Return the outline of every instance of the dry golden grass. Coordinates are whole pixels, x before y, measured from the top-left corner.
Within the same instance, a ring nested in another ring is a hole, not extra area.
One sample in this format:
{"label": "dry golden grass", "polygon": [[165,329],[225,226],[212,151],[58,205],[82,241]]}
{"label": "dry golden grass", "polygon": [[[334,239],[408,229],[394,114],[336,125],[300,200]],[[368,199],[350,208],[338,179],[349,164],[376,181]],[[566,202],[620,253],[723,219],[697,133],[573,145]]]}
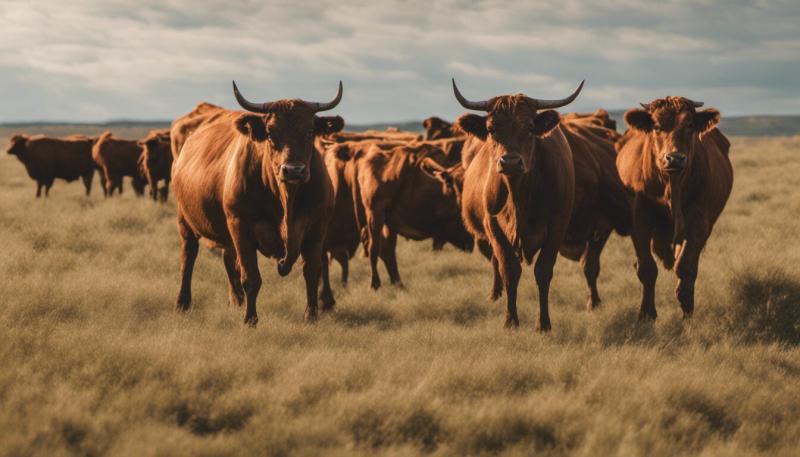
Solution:
{"label": "dry golden grass", "polygon": [[174,207],[134,198],[128,185],[124,198],[104,201],[98,190],[87,200],[80,184],[55,183],[49,199],[35,200],[35,186],[15,159],[4,154],[0,160],[0,269],[0,455],[464,455],[471,454],[619,456],[675,455],[732,456],[750,455],[795,456],[800,452],[800,248],[797,238],[800,209],[800,138],[734,139],[732,151],[736,175],[734,193],[702,258],[695,317],[684,321],[672,291],[675,283],[672,273],[660,271],[657,300],[660,318],[654,325],[636,322],[639,294],[630,240],[613,237],[604,255],[600,282],[604,307],[590,315],[584,309],[586,288],[578,265],[560,258],[552,289],[553,333],[544,336],[534,333],[535,287],[530,268],[524,270],[520,303],[522,326],[517,332],[502,329],[504,304],[489,302],[490,266],[476,254],[430,251],[430,243],[401,242],[399,258],[406,289],[369,290],[367,261],[355,259],[348,289],[336,285],[338,309],[312,326],[302,324],[304,293],[299,268],[287,278],[278,278],[274,262],[263,260],[259,328],[242,326],[243,310],[228,307],[222,259],[203,248],[196,267],[193,310],[185,315],[172,311],[178,288],[179,242],[174,221]]}

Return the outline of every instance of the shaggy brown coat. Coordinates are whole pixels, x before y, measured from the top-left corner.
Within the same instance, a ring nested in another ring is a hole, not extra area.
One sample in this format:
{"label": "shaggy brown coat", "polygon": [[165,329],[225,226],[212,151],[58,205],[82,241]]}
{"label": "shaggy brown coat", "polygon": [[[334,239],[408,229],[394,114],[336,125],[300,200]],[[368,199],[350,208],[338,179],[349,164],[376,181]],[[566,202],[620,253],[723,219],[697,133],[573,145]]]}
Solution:
{"label": "shaggy brown coat", "polygon": [[183,145],[191,134],[198,128],[206,122],[214,120],[218,117],[225,111],[222,107],[206,102],[200,102],[192,111],[174,120],[171,125],[170,130],[170,146],[173,159],[177,158]]}

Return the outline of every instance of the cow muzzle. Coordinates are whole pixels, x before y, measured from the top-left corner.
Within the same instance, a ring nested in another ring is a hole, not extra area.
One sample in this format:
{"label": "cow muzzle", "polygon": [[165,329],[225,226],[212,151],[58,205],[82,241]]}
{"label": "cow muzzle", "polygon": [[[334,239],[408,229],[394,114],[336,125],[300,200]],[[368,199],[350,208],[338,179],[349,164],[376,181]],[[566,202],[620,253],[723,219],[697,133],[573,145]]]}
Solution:
{"label": "cow muzzle", "polygon": [[668,172],[676,172],[683,171],[686,167],[688,161],[686,155],[678,152],[675,152],[664,155],[664,170]]}
{"label": "cow muzzle", "polygon": [[498,159],[497,166],[498,172],[502,174],[508,175],[512,175],[521,174],[524,170],[524,165],[521,157],[514,155],[503,155]]}
{"label": "cow muzzle", "polygon": [[306,165],[301,163],[288,163],[288,162],[281,165],[279,169],[279,179],[284,182],[292,184],[297,183],[307,182],[309,178]]}

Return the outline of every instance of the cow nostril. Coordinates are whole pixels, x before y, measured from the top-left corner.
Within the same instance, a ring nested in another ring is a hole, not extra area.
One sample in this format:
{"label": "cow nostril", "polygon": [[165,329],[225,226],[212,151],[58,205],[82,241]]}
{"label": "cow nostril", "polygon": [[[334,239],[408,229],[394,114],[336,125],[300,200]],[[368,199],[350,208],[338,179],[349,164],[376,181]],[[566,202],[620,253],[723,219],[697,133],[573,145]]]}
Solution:
{"label": "cow nostril", "polygon": [[517,164],[521,162],[520,158],[516,156],[507,156],[505,155],[500,157],[499,162],[500,164],[505,165],[512,165]]}

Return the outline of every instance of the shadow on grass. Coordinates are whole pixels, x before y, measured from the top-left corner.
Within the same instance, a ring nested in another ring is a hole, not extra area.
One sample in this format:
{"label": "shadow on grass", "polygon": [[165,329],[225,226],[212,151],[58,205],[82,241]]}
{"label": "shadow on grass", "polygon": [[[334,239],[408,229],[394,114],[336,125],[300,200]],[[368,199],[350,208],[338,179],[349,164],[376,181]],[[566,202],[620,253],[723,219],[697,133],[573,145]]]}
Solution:
{"label": "shadow on grass", "polygon": [[350,435],[357,446],[376,448],[387,446],[407,444],[415,445],[425,452],[433,452],[444,438],[444,431],[439,419],[436,414],[423,408],[415,408],[403,414],[392,415],[382,414],[370,409],[361,411],[350,421]]}
{"label": "shadow on grass", "polygon": [[381,329],[388,329],[397,327],[399,323],[395,321],[392,313],[382,308],[374,307],[373,308],[357,309],[338,309],[331,314],[332,319],[336,322],[349,327],[359,327],[373,325]]}
{"label": "shadow on grass", "polygon": [[631,344],[642,345],[655,340],[655,321],[642,321],[638,319],[638,310],[632,309],[622,310],[614,313],[603,326],[601,332],[601,342],[603,346],[619,346]]}
{"label": "shadow on grass", "polygon": [[754,268],[735,274],[731,283],[732,299],[731,309],[728,314],[728,329],[748,342],[774,342],[792,345],[800,345],[800,281],[785,271],[773,268],[767,269]]}

